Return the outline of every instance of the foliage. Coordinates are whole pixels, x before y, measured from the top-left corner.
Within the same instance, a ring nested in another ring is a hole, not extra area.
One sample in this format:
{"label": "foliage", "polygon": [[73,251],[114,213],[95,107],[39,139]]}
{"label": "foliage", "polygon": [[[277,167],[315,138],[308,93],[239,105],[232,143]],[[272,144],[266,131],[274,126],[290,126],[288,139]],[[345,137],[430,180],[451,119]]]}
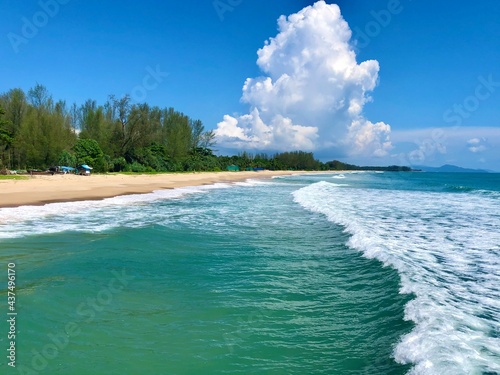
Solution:
{"label": "foliage", "polygon": [[114,159],[113,159],[110,164],[111,168],[112,171],[116,172],[120,172],[125,170],[127,163],[125,158],[123,157],[119,157]]}
{"label": "foliage", "polygon": [[27,96],[19,89],[12,90],[0,97],[0,104],[6,108],[5,115],[10,124],[9,131],[13,139],[9,151],[8,158],[0,155],[10,168],[40,167],[44,168],[56,163],[59,156],[63,150],[69,150],[77,138],[64,102],[62,101],[54,102],[44,86],[38,84],[29,91]]}
{"label": "foliage", "polygon": [[147,168],[143,165],[137,162],[133,162],[130,166],[130,171],[133,172],[138,172],[142,173],[147,171],[146,170]]}
{"label": "foliage", "polygon": [[375,171],[379,171],[402,172],[409,172],[413,170],[410,167],[402,166],[394,166],[396,165],[386,167],[372,166],[359,166],[348,164],[336,160],[328,162],[324,164],[327,170],[354,170]]}
{"label": "foliage", "polygon": [[9,130],[9,128],[10,122],[4,119],[5,112],[1,106],[0,107],[0,145],[8,145],[12,144],[13,141],[12,134]]}
{"label": "foliage", "polygon": [[313,153],[309,153],[301,151],[295,151],[293,152],[286,152],[276,155],[275,158],[282,166],[286,166],[293,169],[300,170],[313,170],[320,169],[320,162],[314,159]]}
{"label": "foliage", "polygon": [[57,165],[62,166],[76,167],[77,163],[77,159],[75,155],[65,150],[63,151],[62,151],[58,159]]}
{"label": "foliage", "polygon": [[0,105],[0,156],[4,156],[0,158],[0,167],[3,167],[2,159],[4,159],[7,152],[13,143],[13,139],[11,131],[9,129],[10,122],[4,119],[5,112]]}
{"label": "foliage", "polygon": [[101,172],[106,171],[104,157],[104,155],[99,145],[96,140],[90,139],[79,139],[73,148],[76,159],[76,164],[86,164],[93,167],[96,171]]}

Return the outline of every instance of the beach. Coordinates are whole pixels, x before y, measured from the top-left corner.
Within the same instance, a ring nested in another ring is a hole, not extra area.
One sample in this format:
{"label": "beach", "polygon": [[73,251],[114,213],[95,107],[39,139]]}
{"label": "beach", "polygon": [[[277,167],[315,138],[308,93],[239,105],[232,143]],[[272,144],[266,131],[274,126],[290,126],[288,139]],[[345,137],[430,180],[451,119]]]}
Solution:
{"label": "beach", "polygon": [[204,172],[182,173],[171,173],[147,175],[136,175],[116,174],[83,176],[75,175],[33,176],[25,180],[0,180],[0,207],[15,207],[23,205],[41,205],[49,203],[89,200],[96,200],[123,195],[149,193],[156,190],[205,185],[214,183],[243,181],[250,178],[270,178],[274,176],[294,174],[298,172],[284,171],[243,171],[241,172]]}

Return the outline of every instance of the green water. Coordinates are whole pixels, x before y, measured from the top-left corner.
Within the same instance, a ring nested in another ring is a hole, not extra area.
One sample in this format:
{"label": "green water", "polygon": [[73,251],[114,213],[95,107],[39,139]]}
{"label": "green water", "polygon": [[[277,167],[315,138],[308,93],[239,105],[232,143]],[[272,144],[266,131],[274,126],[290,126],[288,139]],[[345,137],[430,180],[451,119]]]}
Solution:
{"label": "green water", "polygon": [[[150,219],[136,218],[136,225],[120,226],[104,231],[91,233],[73,231],[1,240],[0,265],[15,261],[17,272],[17,369],[6,368],[5,358],[1,358],[2,373],[52,374],[405,374],[410,368],[395,363],[392,353],[401,336],[411,330],[413,325],[402,320],[404,307],[411,297],[399,294],[400,280],[397,272],[345,246],[349,236],[322,216],[302,210],[292,200],[293,186],[276,187],[260,186],[215,190],[205,194],[140,206]],[[6,336],[2,335],[0,345],[6,346]],[[85,216],[78,218],[85,226]],[[4,288],[0,297],[6,300]]]}

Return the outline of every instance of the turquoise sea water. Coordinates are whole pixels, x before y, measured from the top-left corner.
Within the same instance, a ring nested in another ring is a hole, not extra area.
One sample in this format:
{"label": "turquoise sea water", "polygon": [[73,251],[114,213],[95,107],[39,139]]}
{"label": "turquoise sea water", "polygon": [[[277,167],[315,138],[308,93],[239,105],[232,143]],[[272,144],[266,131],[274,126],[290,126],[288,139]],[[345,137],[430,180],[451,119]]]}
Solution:
{"label": "turquoise sea water", "polygon": [[[1,374],[463,374],[500,374],[500,175],[474,175],[406,173],[347,173],[282,177],[271,180],[160,191],[151,194],[120,197],[97,202],[80,202],[31,207],[0,209],[0,250],[2,315],[7,318],[7,264],[15,261],[17,282],[16,369],[8,367],[5,354],[0,359]],[[4,353],[9,352],[8,323],[2,318],[0,345]]]}

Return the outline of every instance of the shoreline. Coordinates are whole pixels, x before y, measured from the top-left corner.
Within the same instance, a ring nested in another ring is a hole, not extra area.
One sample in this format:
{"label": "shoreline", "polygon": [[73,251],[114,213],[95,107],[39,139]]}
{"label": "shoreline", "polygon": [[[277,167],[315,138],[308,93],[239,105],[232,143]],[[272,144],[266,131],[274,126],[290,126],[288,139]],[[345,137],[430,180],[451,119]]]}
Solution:
{"label": "shoreline", "polygon": [[191,186],[207,185],[217,183],[228,183],[244,181],[251,178],[260,179],[266,179],[278,176],[313,173],[328,173],[326,172],[288,171],[269,171],[214,172],[169,173],[150,175],[128,175],[122,174],[81,176],[73,175],[33,176],[25,180],[0,180],[0,208],[9,208],[23,206],[39,206],[52,203],[99,200],[126,195],[150,193],[157,190],[172,189]]}

